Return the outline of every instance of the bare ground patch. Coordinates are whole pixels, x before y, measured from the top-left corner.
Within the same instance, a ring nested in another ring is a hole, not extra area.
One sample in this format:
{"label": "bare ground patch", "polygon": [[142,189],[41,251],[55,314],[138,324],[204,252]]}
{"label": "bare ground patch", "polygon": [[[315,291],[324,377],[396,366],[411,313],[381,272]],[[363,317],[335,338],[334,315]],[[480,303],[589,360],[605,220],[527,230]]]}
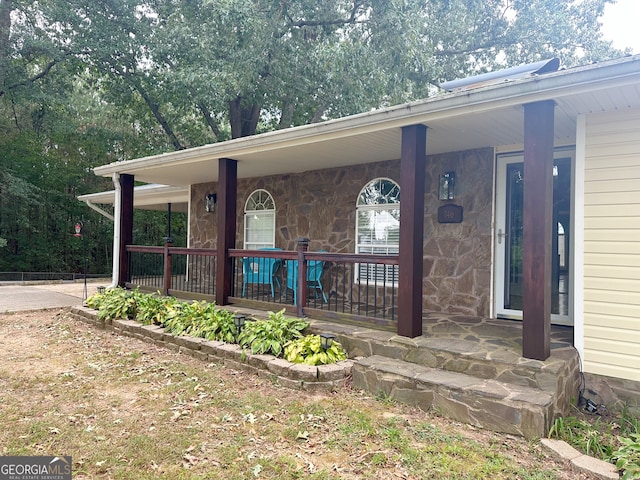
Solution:
{"label": "bare ground patch", "polygon": [[452,422],[435,415],[347,389],[332,395],[312,395],[283,388],[266,379],[198,361],[140,341],[90,327],[53,311],[0,315],[0,408],[4,427],[0,432],[2,455],[72,454],[75,478],[262,479],[384,479],[485,478],[568,479],[585,478],[548,458],[537,445],[512,436],[495,434]]}

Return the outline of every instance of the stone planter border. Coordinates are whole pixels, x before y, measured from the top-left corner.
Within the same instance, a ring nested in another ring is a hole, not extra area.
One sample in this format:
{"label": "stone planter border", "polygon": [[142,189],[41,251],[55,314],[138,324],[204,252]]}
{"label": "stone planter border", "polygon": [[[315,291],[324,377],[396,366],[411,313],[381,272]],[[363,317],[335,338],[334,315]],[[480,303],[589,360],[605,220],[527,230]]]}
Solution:
{"label": "stone planter border", "polygon": [[351,360],[342,361],[335,364],[315,366],[295,364],[271,355],[253,355],[237,345],[186,336],[175,336],[166,332],[159,325],[143,325],[137,321],[118,319],[111,321],[100,320],[95,310],[82,306],[70,307],[69,313],[73,318],[110,331],[135,338],[179,353],[188,355],[202,361],[221,364],[229,368],[246,372],[275,381],[281,385],[289,388],[317,392],[332,392],[344,387],[350,378],[353,364]]}

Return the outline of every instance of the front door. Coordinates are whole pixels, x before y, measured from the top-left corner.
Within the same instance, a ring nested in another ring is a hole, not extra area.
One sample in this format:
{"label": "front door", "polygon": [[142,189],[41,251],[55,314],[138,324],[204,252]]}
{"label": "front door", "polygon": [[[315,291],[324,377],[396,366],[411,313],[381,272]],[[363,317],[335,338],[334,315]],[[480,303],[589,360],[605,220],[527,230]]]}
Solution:
{"label": "front door", "polygon": [[[497,317],[501,318],[522,319],[522,261],[523,217],[523,191],[524,167],[522,154],[504,154],[497,157],[496,232],[495,307]],[[571,298],[572,228],[572,179],[573,151],[561,150],[554,154],[553,182],[552,273],[551,289],[552,303],[552,322],[557,324],[572,325],[570,296]]]}

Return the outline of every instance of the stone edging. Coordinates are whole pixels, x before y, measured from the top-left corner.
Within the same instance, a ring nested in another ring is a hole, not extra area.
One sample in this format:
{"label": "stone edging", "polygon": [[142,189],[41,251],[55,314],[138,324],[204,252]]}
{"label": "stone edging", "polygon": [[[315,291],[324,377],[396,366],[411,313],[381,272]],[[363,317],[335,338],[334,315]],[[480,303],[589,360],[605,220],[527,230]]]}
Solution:
{"label": "stone edging", "polygon": [[186,336],[178,336],[165,332],[162,327],[155,325],[144,325],[132,320],[120,320],[106,321],[98,319],[97,311],[89,308],[76,306],[69,309],[69,314],[76,319],[120,334],[136,338],[176,352],[185,354],[206,362],[221,363],[228,367],[276,380],[280,384],[289,388],[311,391],[334,391],[345,386],[346,382],[350,379],[353,361],[347,360],[328,365],[313,366],[293,363],[270,355],[255,355],[247,352],[237,345]]}
{"label": "stone edging", "polygon": [[556,459],[570,463],[571,467],[583,473],[589,474],[595,478],[603,480],[618,480],[620,476],[616,468],[613,464],[583,454],[562,440],[548,439],[541,439],[540,441],[542,446],[553,455]]}

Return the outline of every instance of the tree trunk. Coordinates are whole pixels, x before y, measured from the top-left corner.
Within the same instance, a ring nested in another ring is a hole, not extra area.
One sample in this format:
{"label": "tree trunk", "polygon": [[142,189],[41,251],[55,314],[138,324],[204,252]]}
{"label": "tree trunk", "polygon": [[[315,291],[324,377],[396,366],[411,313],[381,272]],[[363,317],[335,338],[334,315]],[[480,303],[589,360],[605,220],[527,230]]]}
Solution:
{"label": "tree trunk", "polygon": [[256,132],[259,119],[260,110],[260,106],[256,104],[246,105],[242,96],[237,96],[235,99],[229,102],[231,128],[232,138],[237,138],[254,135]]}
{"label": "tree trunk", "polygon": [[9,57],[10,43],[10,38],[11,18],[10,16],[12,8],[12,0],[0,0],[0,92],[4,91],[4,86],[7,66]]}
{"label": "tree trunk", "polygon": [[295,103],[288,100],[285,100],[283,104],[281,116],[278,128],[283,129],[293,126],[293,122],[295,110]]}

